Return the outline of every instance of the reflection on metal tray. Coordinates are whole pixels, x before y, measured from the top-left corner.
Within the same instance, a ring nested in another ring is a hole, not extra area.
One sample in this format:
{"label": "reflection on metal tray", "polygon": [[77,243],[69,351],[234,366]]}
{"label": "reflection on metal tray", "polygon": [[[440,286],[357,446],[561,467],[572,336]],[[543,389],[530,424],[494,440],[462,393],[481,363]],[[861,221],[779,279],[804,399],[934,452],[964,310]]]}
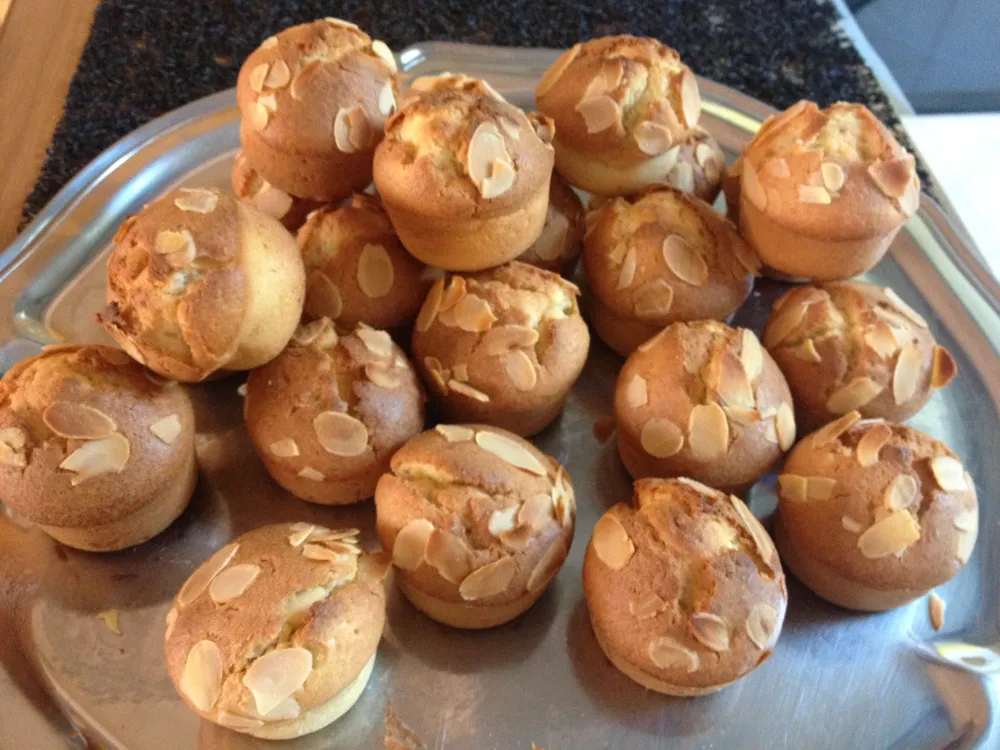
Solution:
{"label": "reflection on metal tray", "polygon": [[[893,287],[927,318],[938,341],[955,353],[962,376],[938,393],[912,424],[947,442],[964,460],[980,488],[982,533],[977,551],[962,575],[938,591],[948,601],[946,629],[935,635],[922,600],[890,613],[858,616],[825,604],[791,579],[789,615],[774,658],[752,675],[715,696],[691,700],[666,698],[640,688],[610,667],[592,636],[582,596],[580,565],[589,533],[603,509],[631,495],[612,441],[602,445],[592,434],[594,420],[609,413],[614,380],[621,360],[597,342],[563,417],[537,439],[538,445],[567,466],[579,491],[578,536],[562,573],[535,607],[515,622],[488,632],[459,632],[430,622],[393,592],[386,631],[370,685],[354,710],[327,731],[283,745],[289,748],[380,747],[385,701],[433,747],[446,748],[653,748],[885,748],[996,747],[997,654],[982,647],[998,643],[998,577],[1000,567],[998,405],[1000,401],[1000,318],[995,283],[939,207],[925,196],[920,212],[907,223],[886,259],[866,278]],[[269,521],[299,519],[366,528],[364,543],[373,544],[371,503],[343,509],[311,506],[286,496],[266,475],[243,432],[235,380],[192,387],[198,410],[201,481],[191,509],[163,535],[131,551],[100,556],[58,549],[40,533],[0,518],[0,591],[9,580],[38,579],[24,603],[15,638],[0,638],[0,746],[26,748],[72,745],[73,725],[99,746],[129,749],[263,747],[263,743],[202,722],[181,703],[170,684],[162,659],[163,619],[172,595],[196,564],[232,536]],[[102,155],[62,191],[13,246],[0,255],[0,371],[51,341],[100,341],[105,337],[91,319],[104,297],[104,262],[110,240],[122,219],[174,185],[226,185],[239,134],[234,94],[229,90],[190,104],[138,130]],[[554,52],[431,43],[407,49],[400,57],[409,75],[455,70],[482,76],[520,106],[531,107],[534,82],[554,57]],[[765,106],[722,86],[703,80],[704,123],[732,159],[770,110]],[[735,321],[758,331],[781,285],[762,281]],[[751,491],[751,508],[766,519],[775,507],[772,476]],[[111,607],[121,610],[122,636],[113,635],[95,615]]]}

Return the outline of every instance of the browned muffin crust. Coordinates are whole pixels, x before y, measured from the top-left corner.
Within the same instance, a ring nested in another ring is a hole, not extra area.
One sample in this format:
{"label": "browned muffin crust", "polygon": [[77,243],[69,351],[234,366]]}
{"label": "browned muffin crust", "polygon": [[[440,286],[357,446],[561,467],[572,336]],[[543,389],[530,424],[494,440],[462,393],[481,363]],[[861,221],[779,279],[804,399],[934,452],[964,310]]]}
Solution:
{"label": "browned muffin crust", "polygon": [[583,247],[583,239],[585,231],[585,213],[581,200],[565,180],[554,172],[550,182],[549,203],[545,220],[541,233],[535,242],[516,259],[567,277],[571,276]]}
{"label": "browned muffin crust", "polygon": [[781,526],[777,536],[782,555],[791,570],[817,594],[841,606],[865,610],[882,610],[898,606],[953,578],[963,568],[972,553],[978,530],[978,503],[972,479],[953,452],[941,442],[911,428],[878,420],[860,420],[859,412],[850,412],[803,439],[789,455],[779,479],[778,491]]}
{"label": "browned muffin crust", "polygon": [[530,607],[558,572],[567,555],[573,537],[575,506],[572,482],[561,466],[522,438],[495,427],[468,425],[440,425],[412,439],[392,457],[391,471],[380,479],[376,493],[377,531],[384,549],[391,551],[401,589],[414,604],[435,619],[458,627],[475,628],[490,627],[506,622]]}
{"label": "browned muffin crust", "polygon": [[619,375],[614,402],[618,447],[625,467],[634,478],[685,476],[724,490],[743,492],[766,473],[795,442],[795,424],[791,396],[780,370],[749,329],[734,329],[713,320],[674,324],[636,350],[625,363]]}
{"label": "browned muffin crust", "polygon": [[553,273],[516,261],[478,274],[448,277],[435,283],[419,313],[413,334],[412,347],[416,365],[438,406],[448,421],[477,421],[493,424],[525,436],[537,433],[560,413],[569,390],[582,371],[589,348],[589,333],[577,307],[578,288]]}
{"label": "browned muffin crust", "polygon": [[584,590],[591,621],[599,644],[616,667],[645,687],[672,695],[692,696],[714,692],[744,676],[769,658],[780,633],[787,603],[787,593],[779,556],[768,534],[741,500],[683,478],[674,480],[642,479],[634,484],[633,507],[620,504],[610,508],[598,522],[586,551],[583,570]]}
{"label": "browned muffin crust", "polygon": [[310,213],[324,204],[318,201],[295,197],[268,182],[252,167],[241,150],[235,157],[231,178],[234,194],[239,198],[254,205],[264,213],[280,221],[289,231],[294,232],[304,223]]}
{"label": "browned muffin crust", "polygon": [[614,198],[601,204],[585,239],[584,266],[592,297],[592,323],[600,336],[615,350],[626,355],[672,322],[728,318],[748,297],[760,262],[726,219],[704,202],[671,188],[660,188],[634,199]]}
{"label": "browned muffin crust", "polygon": [[0,381],[0,481],[3,502],[20,515],[66,543],[87,549],[118,549],[142,542],[163,530],[188,504],[196,474],[194,455],[195,426],[192,405],[185,390],[150,373],[118,349],[105,346],[75,345],[52,347],[12,367]]}
{"label": "browned muffin crust", "polygon": [[764,343],[784,373],[794,396],[798,420],[803,429],[814,429],[850,411],[858,410],[863,417],[903,421],[915,415],[927,402],[933,390],[947,385],[957,372],[957,365],[947,350],[937,345],[925,321],[892,290],[863,282],[831,282],[823,285],[796,287],[777,300],[763,332]]}
{"label": "browned muffin crust", "polygon": [[287,349],[278,358],[250,373],[244,406],[248,431],[265,466],[277,482],[301,499],[324,504],[352,503],[371,497],[380,475],[388,469],[390,457],[404,442],[424,428],[424,394],[411,365],[387,333],[360,324],[352,333],[339,335],[330,321],[323,318],[298,328]]}
{"label": "browned muffin crust", "polygon": [[241,142],[246,158],[265,180],[291,195],[312,200],[335,201],[365,187],[371,180],[372,153],[381,138],[385,119],[395,109],[398,92],[398,77],[395,59],[384,43],[372,39],[353,24],[331,18],[293,26],[264,41],[244,62],[237,81],[237,102],[242,115]]}
{"label": "browned muffin crust", "polygon": [[302,254],[307,276],[305,311],[310,318],[328,317],[342,327],[351,328],[362,322],[379,329],[391,329],[412,323],[434,279],[431,270],[408,253],[403,248],[379,197],[356,193],[347,204],[338,208],[326,207],[314,212],[298,232],[297,241]]}
{"label": "browned muffin crust", "polygon": [[308,523],[283,523],[261,527],[236,538],[202,563],[181,588],[166,619],[165,652],[167,668],[174,686],[190,708],[205,719],[236,731],[270,739],[285,739],[313,732],[332,722],[353,705],[369,677],[385,619],[384,564],[362,552],[357,543],[358,529],[331,530]]}

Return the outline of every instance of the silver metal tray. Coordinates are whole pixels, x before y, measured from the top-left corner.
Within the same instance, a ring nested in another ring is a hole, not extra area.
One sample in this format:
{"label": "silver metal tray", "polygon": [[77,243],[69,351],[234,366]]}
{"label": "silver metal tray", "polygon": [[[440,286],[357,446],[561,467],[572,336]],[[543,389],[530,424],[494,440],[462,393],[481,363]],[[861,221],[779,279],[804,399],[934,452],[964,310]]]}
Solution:
{"label": "silver metal tray", "polygon": [[[857,615],[826,605],[791,579],[789,614],[775,656],[752,675],[713,697],[675,700],[645,691],[614,670],[602,655],[589,626],[580,580],[581,553],[602,510],[631,495],[612,440],[603,445],[593,436],[592,423],[609,413],[614,380],[621,360],[597,342],[563,417],[537,443],[568,467],[578,491],[577,537],[567,564],[544,597],[519,620],[488,632],[462,632],[432,623],[394,593],[374,675],[358,706],[328,730],[287,744],[285,748],[380,748],[385,703],[434,748],[641,748],[1000,748],[997,724],[998,620],[1000,453],[1000,309],[997,286],[962,233],[927,196],[869,280],[891,285],[920,312],[959,362],[960,374],[912,423],[948,443],[963,458],[979,488],[982,515],[979,547],[964,572],[939,591],[948,603],[945,630],[933,633],[924,600],[883,615]],[[372,503],[342,509],[313,506],[293,499],[271,482],[244,435],[235,379],[190,388],[198,408],[201,479],[192,507],[165,534],[135,549],[105,556],[80,553],[57,546],[38,531],[0,517],[0,748],[40,748],[93,745],[114,748],[260,748],[267,744],[202,722],[179,701],[162,660],[163,619],[173,593],[197,563],[232,536],[267,522],[297,519],[365,528],[364,543],[374,545]],[[111,238],[123,218],[174,185],[227,185],[238,134],[234,92],[226,91],[189,104],[141,128],[104,153],[67,185],[0,260],[0,373],[47,342],[106,340],[91,318],[104,300],[104,263]],[[556,53],[431,43],[408,48],[400,57],[408,76],[451,70],[482,76],[521,107],[531,107],[534,83]],[[766,106],[710,81],[701,81],[705,123],[732,159],[770,110]],[[735,321],[759,331],[780,284],[762,282]],[[748,496],[757,515],[767,518],[774,510],[773,477],[767,477]],[[120,609],[122,635],[114,635],[96,615],[107,609]]]}

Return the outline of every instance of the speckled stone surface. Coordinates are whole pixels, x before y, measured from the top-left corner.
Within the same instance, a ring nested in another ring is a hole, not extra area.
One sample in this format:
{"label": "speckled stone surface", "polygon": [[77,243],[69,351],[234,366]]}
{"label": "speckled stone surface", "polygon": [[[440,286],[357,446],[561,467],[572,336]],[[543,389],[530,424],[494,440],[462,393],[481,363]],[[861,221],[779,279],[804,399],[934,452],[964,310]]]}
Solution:
{"label": "speckled stone surface", "polygon": [[835,8],[822,0],[398,0],[327,2],[321,0],[105,0],[96,12],[92,31],[67,97],[64,117],[55,133],[40,178],[26,204],[23,217],[28,221],[70,178],[109,145],[147,121],[192,100],[234,85],[241,61],[266,37],[290,25],[329,15],[351,20],[398,51],[418,41],[441,40],[511,46],[567,47],[579,40],[620,33],[655,36],[675,48],[697,73],[733,87],[782,109],[805,97],[824,105],[837,100],[862,101],[886,122],[898,125],[884,93],[854,47],[833,29],[839,17]]}

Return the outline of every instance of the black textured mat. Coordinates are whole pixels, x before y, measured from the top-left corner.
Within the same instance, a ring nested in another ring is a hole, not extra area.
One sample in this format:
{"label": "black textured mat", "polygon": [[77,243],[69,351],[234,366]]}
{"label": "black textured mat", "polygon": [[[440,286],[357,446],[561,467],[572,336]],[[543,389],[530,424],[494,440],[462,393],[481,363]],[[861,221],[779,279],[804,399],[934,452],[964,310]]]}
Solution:
{"label": "black textured mat", "polygon": [[27,221],[78,171],[115,141],[151,119],[192,100],[234,85],[240,63],[264,38],[290,25],[329,15],[351,20],[398,51],[418,41],[439,40],[511,46],[567,47],[580,40],[621,32],[654,36],[677,49],[694,71],[783,109],[803,97],[824,105],[837,100],[862,101],[887,123],[897,124],[882,90],[854,47],[832,29],[839,17],[835,7],[820,0],[444,0],[341,2],[306,0],[106,0],[98,7],[92,29],[67,97],[64,116],[56,131],[39,179],[23,210]]}

